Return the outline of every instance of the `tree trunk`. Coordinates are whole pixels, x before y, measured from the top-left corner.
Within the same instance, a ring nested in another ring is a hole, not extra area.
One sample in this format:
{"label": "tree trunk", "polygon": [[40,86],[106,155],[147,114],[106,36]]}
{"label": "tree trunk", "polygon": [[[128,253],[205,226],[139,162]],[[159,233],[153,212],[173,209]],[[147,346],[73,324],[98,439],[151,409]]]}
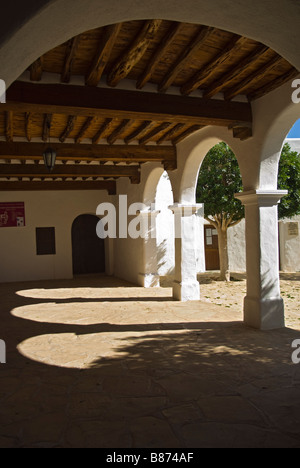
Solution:
{"label": "tree trunk", "polygon": [[220,263],[220,279],[223,281],[230,282],[229,260],[228,251],[228,239],[227,234],[228,228],[222,229],[223,228],[218,228],[218,241],[219,245]]}

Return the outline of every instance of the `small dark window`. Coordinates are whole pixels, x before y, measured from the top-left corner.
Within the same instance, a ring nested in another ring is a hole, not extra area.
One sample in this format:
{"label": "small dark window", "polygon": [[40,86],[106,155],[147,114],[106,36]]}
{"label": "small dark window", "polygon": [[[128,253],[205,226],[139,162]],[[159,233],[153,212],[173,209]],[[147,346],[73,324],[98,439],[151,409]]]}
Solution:
{"label": "small dark window", "polygon": [[37,255],[55,255],[56,253],[55,232],[55,228],[36,228],[36,239],[37,251]]}

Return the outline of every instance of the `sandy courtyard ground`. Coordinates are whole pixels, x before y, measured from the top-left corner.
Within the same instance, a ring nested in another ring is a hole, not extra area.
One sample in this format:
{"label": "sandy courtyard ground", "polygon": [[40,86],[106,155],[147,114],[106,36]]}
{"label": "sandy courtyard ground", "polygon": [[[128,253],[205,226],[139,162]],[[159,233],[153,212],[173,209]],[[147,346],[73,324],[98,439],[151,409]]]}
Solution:
{"label": "sandy courtyard ground", "polygon": [[111,277],[77,278],[72,281],[51,281],[0,285],[0,337],[7,343],[7,364],[0,364],[0,447],[125,448],[280,447],[300,447],[300,365],[293,364],[291,358],[293,341],[300,338],[299,277],[282,277],[282,293],[286,300],[287,328],[264,333],[245,327],[242,322],[242,305],[246,284],[244,280],[225,284],[201,277],[202,302],[174,303],[171,288],[142,289]]}

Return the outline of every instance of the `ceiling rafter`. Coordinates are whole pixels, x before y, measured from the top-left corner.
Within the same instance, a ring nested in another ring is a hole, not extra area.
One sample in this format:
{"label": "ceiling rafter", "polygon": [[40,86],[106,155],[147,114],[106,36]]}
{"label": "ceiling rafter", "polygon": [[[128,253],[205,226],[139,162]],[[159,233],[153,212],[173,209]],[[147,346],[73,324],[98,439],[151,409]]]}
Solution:
{"label": "ceiling rafter", "polygon": [[103,74],[105,68],[108,62],[114,45],[122,26],[122,23],[114,25],[105,27],[103,31],[103,34],[99,43],[97,51],[90,68],[86,75],[86,85],[91,86],[97,86]]}
{"label": "ceiling rafter", "polygon": [[170,86],[171,86],[182,69],[192,60],[194,55],[199,49],[208,39],[215,31],[215,29],[211,27],[201,27],[199,32],[195,35],[193,39],[183,51],[175,63],[170,69],[167,74],[161,82],[158,87],[158,91],[162,93],[166,92]]}
{"label": "ceiling rafter", "polygon": [[212,73],[216,72],[218,67],[228,60],[230,58],[243,46],[247,39],[243,37],[235,35],[231,40],[225,49],[220,52],[211,62],[207,64],[201,69],[185,84],[181,88],[181,93],[185,95],[190,94],[197,89],[210,77]]}
{"label": "ceiling rafter", "polygon": [[161,25],[162,20],[152,20],[146,22],[137,36],[129,47],[125,53],[124,52],[114,65],[107,78],[107,84],[112,87],[115,87],[122,79],[126,78],[132,69],[139,61],[143,56],[147,50],[151,41],[155,36]]}
{"label": "ceiling rafter", "polygon": [[72,67],[79,45],[81,37],[80,34],[69,41],[68,41],[66,50],[66,54],[62,72],[61,77],[61,82],[64,83],[69,83],[71,78],[72,72]]}

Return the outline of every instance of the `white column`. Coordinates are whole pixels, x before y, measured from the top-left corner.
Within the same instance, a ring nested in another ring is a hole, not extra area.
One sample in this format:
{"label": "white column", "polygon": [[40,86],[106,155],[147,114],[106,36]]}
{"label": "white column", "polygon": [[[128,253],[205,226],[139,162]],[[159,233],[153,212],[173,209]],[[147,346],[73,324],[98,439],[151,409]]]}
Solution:
{"label": "white column", "polygon": [[160,287],[160,278],[158,272],[157,247],[156,236],[156,219],[160,212],[161,211],[148,210],[150,211],[141,211],[139,215],[142,226],[143,238],[141,239],[142,245],[142,250],[141,269],[138,280],[140,285],[145,288]]}
{"label": "white column", "polygon": [[246,246],[247,268],[247,294],[244,304],[244,318],[246,325],[263,330],[270,330],[284,327],[285,323],[284,316],[284,303],[280,293],[279,262],[278,221],[278,205],[282,197],[286,195],[286,191],[253,190],[253,191],[242,193],[235,196],[245,205],[246,211]]}
{"label": "white column", "polygon": [[197,243],[196,235],[197,231],[196,224],[196,214],[198,210],[202,208],[201,204],[190,205],[176,204],[169,207],[173,212],[175,217],[175,278],[173,288],[173,298],[180,301],[189,301],[200,300],[200,287],[197,278],[197,263],[196,259]]}

